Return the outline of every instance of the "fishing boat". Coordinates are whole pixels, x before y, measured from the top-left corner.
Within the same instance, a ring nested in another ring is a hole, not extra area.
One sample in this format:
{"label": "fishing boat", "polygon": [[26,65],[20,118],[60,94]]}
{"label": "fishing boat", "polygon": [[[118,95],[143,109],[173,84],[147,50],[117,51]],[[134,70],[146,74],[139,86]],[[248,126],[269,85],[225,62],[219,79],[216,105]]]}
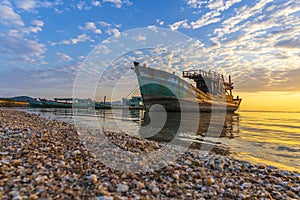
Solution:
{"label": "fishing boat", "polygon": [[95,106],[94,102],[90,99],[86,99],[68,98],[54,98],[54,100],[42,99],[41,97],[40,99],[36,99],[32,101],[29,102],[30,106],[31,107],[50,108],[81,108],[79,109],[86,108],[91,108]]}
{"label": "fishing boat", "polygon": [[42,108],[43,106],[42,101],[41,103],[40,99],[34,99],[29,101],[29,106],[33,108]]}
{"label": "fishing boat", "polygon": [[111,109],[112,108],[111,104],[102,102],[95,102],[95,109]]}
{"label": "fishing boat", "polygon": [[165,71],[151,68],[144,65],[140,65],[139,62],[134,62],[134,66],[133,69],[137,76],[139,87],[143,102],[144,108],[147,112],[152,105],[158,104],[164,107],[167,112],[195,111],[206,112],[210,112],[213,110],[230,112],[234,112],[238,109],[242,99],[238,97],[234,98],[232,94],[233,86],[230,75],[227,83],[222,75],[212,71],[197,70],[183,71],[182,77],[194,80],[196,86],[184,80],[176,75]]}
{"label": "fishing boat", "polygon": [[111,107],[111,103],[107,102],[106,101],[106,96],[104,96],[104,100],[100,102],[95,102],[95,109],[111,109],[112,105]]}

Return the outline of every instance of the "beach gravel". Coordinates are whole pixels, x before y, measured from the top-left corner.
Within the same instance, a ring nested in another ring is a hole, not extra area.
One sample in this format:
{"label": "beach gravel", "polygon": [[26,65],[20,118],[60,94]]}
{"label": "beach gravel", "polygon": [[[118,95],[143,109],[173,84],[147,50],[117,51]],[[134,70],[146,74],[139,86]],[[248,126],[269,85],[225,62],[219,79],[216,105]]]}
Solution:
{"label": "beach gravel", "polygon": [[[296,172],[290,172],[263,165],[257,165],[224,156],[212,154],[198,154],[196,150],[191,150],[178,157],[175,162],[164,163],[164,167],[152,172],[126,172],[108,167],[93,155],[80,139],[75,126],[64,122],[42,118],[36,115],[17,110],[0,108],[0,199],[126,199],[262,199],[300,199],[300,175]],[[113,133],[106,133],[112,142],[134,152],[146,151],[150,152],[159,149],[161,144],[151,141],[135,138],[125,134]]]}

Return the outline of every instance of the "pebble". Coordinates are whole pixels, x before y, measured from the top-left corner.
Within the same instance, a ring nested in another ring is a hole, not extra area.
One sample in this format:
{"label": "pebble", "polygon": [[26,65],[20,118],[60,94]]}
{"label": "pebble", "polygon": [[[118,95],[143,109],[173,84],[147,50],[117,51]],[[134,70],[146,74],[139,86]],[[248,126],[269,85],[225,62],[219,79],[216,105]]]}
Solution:
{"label": "pebble", "polygon": [[117,184],[117,192],[122,193],[123,192],[127,192],[129,188],[128,185],[122,184]]}
{"label": "pebble", "polygon": [[144,183],[138,181],[136,184],[136,188],[139,189],[143,189],[145,187]]}
{"label": "pebble", "polygon": [[147,190],[143,189],[142,191],[141,189],[141,194],[145,195],[149,192]]}
{"label": "pebble", "polygon": [[246,182],[242,184],[242,188],[251,188],[251,183],[250,182]]}
{"label": "pebble", "polygon": [[158,187],[154,187],[152,190],[152,195],[153,193],[156,197],[157,193],[158,195],[160,191]]}
{"label": "pebble", "polygon": [[208,177],[207,179],[206,177],[206,182],[208,185],[212,185],[215,181],[214,178],[210,177]]}
{"label": "pebble", "polygon": [[290,197],[293,198],[297,197],[295,196],[297,195],[293,192],[289,190],[289,192],[288,190],[286,194]]}
{"label": "pebble", "polygon": [[98,179],[97,180],[97,176],[94,174],[92,174],[87,177],[93,184],[96,184]]}
{"label": "pebble", "polygon": [[[150,169],[146,172],[132,172],[128,173],[108,167],[98,159],[96,154],[88,150],[85,142],[81,140],[76,127],[68,123],[42,118],[36,115],[10,109],[0,109],[0,199],[95,199],[99,200],[122,199],[258,199],[300,199],[300,177],[299,173],[281,170],[271,166],[259,165],[233,159],[229,157],[212,154],[200,154],[195,150],[189,150],[184,153],[176,148],[167,149],[166,156],[177,154],[177,159],[172,161],[160,161],[154,164],[162,167],[157,170]],[[162,144],[144,139],[135,138],[123,133],[105,132],[105,136],[115,145],[129,152],[136,153],[157,151],[164,145]],[[137,165],[143,166],[143,162],[137,161]]]}

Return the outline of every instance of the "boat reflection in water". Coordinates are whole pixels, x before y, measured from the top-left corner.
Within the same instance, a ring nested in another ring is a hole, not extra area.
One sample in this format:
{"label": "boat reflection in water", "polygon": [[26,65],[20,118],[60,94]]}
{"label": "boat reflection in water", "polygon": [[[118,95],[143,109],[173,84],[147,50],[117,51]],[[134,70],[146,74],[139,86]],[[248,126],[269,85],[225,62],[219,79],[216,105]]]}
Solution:
{"label": "boat reflection in water", "polygon": [[[212,117],[212,113],[200,113],[200,117],[197,119],[191,117],[195,116],[190,115],[191,118],[183,122],[181,120],[181,113],[171,112],[166,113],[167,117],[163,126],[155,121],[159,121],[159,116],[163,116],[163,113],[154,113],[144,112],[142,114],[141,127],[147,127],[150,136],[147,138],[147,131],[145,134],[145,130],[141,128],[140,135],[145,138],[157,141],[170,143],[173,139],[191,142],[190,148],[202,150],[208,148],[202,148],[203,145],[208,145],[212,151],[218,154],[227,155],[231,153],[229,146],[226,142],[230,139],[237,137],[239,137],[239,114],[235,113],[219,114],[214,114]],[[189,125],[193,126],[195,124],[195,120],[198,121],[198,127],[190,127]],[[136,116],[140,112],[134,112],[133,115]],[[181,124],[181,123],[184,123],[183,130]],[[216,120],[211,120],[213,116]]]}
{"label": "boat reflection in water", "polygon": [[[232,149],[229,148],[230,143],[234,142],[234,138],[239,137],[239,114],[235,113],[214,113],[200,113],[196,119],[194,113],[183,114],[179,112],[144,112],[143,110],[131,109],[121,109],[99,110],[95,111],[86,109],[84,110],[76,110],[76,116],[80,121],[79,126],[88,127],[93,127],[94,120],[96,117],[104,131],[125,132],[131,136],[140,137],[161,142],[171,143],[178,140],[180,145],[186,140],[189,144],[190,148],[203,150],[203,144],[210,146],[215,153],[225,155],[232,153]],[[65,121],[70,123],[74,123],[73,119],[74,115],[74,110],[70,109],[38,108],[29,108],[28,111],[32,113],[36,113],[47,118]],[[182,115],[184,115],[184,120],[182,119]]]}

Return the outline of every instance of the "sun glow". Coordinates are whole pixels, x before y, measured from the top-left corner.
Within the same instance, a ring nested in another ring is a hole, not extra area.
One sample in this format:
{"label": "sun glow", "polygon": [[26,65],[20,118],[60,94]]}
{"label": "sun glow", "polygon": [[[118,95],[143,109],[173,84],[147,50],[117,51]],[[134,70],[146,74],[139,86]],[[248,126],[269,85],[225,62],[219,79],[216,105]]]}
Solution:
{"label": "sun glow", "polygon": [[236,90],[236,94],[238,94],[243,100],[240,107],[240,110],[250,110],[271,111],[280,111],[299,112],[300,110],[300,92],[254,92],[256,93],[238,92]]}

